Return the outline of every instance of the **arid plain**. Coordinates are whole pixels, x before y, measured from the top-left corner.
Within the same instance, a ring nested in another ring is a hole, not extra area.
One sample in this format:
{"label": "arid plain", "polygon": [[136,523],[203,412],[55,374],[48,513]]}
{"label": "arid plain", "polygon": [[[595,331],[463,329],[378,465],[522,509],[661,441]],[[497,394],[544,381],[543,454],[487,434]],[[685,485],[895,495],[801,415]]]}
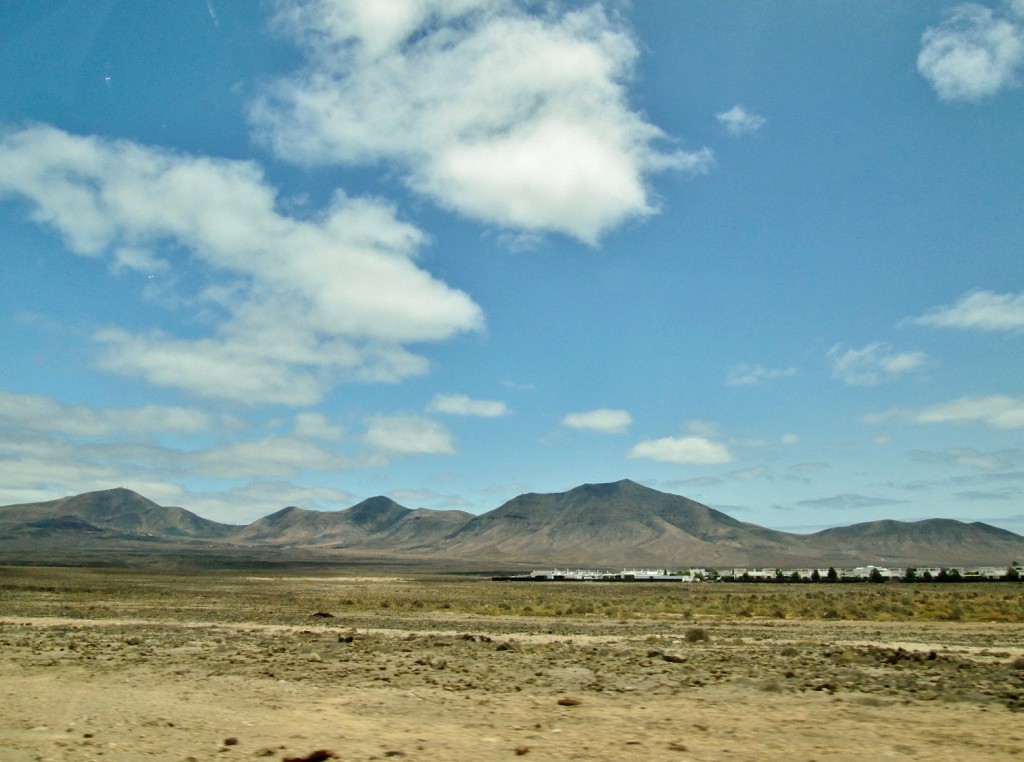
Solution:
{"label": "arid plain", "polygon": [[839,760],[862,759],[993,760],[1024,758],[1024,584],[726,584],[504,583],[470,575],[337,571],[149,571],[0,567],[0,734],[3,760],[419,759],[444,760],[536,759],[541,760]]}

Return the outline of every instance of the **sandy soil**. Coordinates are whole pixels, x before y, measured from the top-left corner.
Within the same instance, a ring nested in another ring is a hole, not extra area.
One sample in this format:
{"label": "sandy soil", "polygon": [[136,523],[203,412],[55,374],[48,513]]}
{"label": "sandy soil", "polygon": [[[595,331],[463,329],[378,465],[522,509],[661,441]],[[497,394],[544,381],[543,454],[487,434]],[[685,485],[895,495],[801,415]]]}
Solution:
{"label": "sandy soil", "polygon": [[[69,607],[64,593],[20,593],[12,586],[0,608],[0,760],[124,760],[339,759],[498,760],[519,757],[541,760],[987,760],[1024,759],[1024,626],[1015,623],[822,621],[740,619],[692,622],[636,618],[491,616],[441,611],[303,610],[301,624],[267,616],[221,622],[158,612],[138,617],[138,601],[122,612],[106,595]],[[39,614],[57,598],[64,613]],[[359,584],[392,585],[384,578]]]}
{"label": "sandy soil", "polygon": [[[1024,759],[1024,626],[1015,615],[1024,600],[1018,587],[932,588],[817,586],[772,587],[710,586],[519,586],[453,577],[310,577],[198,571],[187,575],[135,570],[0,567],[0,760],[361,760],[531,760],[971,760]],[[830,612],[801,620],[797,611]],[[781,612],[773,618],[754,616],[760,610]],[[936,613],[959,621],[932,621]]]}

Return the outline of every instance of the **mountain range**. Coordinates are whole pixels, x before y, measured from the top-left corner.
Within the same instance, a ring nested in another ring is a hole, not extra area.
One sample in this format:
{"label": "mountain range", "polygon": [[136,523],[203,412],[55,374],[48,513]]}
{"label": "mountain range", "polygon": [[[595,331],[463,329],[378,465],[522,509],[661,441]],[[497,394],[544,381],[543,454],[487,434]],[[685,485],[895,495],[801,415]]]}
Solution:
{"label": "mountain range", "polygon": [[475,515],[455,510],[409,509],[384,496],[372,497],[341,511],[325,512],[290,506],[245,525],[228,525],[205,519],[183,508],[162,506],[124,487],[87,493],[45,502],[0,507],[0,548],[49,552],[58,561],[60,552],[90,549],[113,554],[145,544],[151,553],[179,552],[188,546],[230,550],[311,552],[368,557],[476,562],[491,567],[506,565],[616,567],[863,565],[918,566],[966,564],[1005,564],[1024,558],[1024,537],[983,523],[936,519],[911,522],[874,521],[807,534],[786,533],[745,522],[687,498],[625,480],[603,484],[585,484],[562,493],[525,493],[486,513]]}

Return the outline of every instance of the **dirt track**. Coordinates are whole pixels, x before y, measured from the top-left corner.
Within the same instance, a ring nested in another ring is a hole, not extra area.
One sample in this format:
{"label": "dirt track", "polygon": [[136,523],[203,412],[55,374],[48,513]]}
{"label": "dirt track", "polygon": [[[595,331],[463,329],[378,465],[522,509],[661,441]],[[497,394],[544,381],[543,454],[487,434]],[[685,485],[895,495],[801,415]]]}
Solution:
{"label": "dirt track", "polygon": [[26,614],[32,595],[18,593],[0,607],[0,735],[5,741],[0,760],[271,759],[303,758],[324,749],[345,760],[399,758],[440,760],[539,759],[703,760],[1024,759],[1024,626],[1012,623],[723,620],[698,623],[662,620],[474,615],[461,612],[352,610],[332,616],[316,609],[302,613],[304,623],[230,622],[160,617]]}

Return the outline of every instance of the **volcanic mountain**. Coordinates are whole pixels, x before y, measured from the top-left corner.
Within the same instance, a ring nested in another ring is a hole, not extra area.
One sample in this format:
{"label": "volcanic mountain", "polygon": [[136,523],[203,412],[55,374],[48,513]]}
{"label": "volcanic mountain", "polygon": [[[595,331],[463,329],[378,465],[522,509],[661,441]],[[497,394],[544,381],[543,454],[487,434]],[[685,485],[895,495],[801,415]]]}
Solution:
{"label": "volcanic mountain", "polygon": [[986,524],[937,519],[916,522],[876,521],[803,535],[777,531],[741,521],[692,500],[625,480],[606,484],[586,484],[561,493],[522,495],[485,514],[407,508],[384,496],[373,497],[333,513],[290,506],[242,527],[206,520],[182,508],[161,506],[125,488],[88,493],[47,502],[0,507],[0,546],[22,549],[31,547],[73,549],[79,544],[115,554],[122,543],[149,542],[156,552],[170,552],[175,543],[201,543],[206,552],[259,554],[287,548],[293,557],[302,547],[318,553],[359,554],[363,557],[444,560],[500,565],[623,567],[872,565],[905,566],[1003,564],[1024,558],[1024,537]]}
{"label": "volcanic mountain", "polygon": [[433,550],[442,539],[471,518],[471,514],[460,511],[437,511],[426,509],[409,509],[386,497],[376,496],[341,511],[325,512],[289,507],[256,521],[233,534],[232,541],[249,544],[282,545],[313,545],[340,548],[378,548],[398,551]]}
{"label": "volcanic mountain", "polygon": [[1012,562],[1024,555],[1024,537],[981,522],[966,523],[947,519],[932,519],[913,522],[882,520],[824,530],[805,537],[806,544],[820,554],[835,559],[837,564],[846,561],[861,563],[865,553],[869,552],[879,565],[904,566],[939,566],[956,563],[983,564],[995,561]]}
{"label": "volcanic mountain", "polygon": [[527,560],[543,563],[606,565],[659,565],[743,563],[750,557],[794,560],[802,555],[799,537],[746,523],[682,496],[659,492],[628,480],[613,483],[583,485],[563,493],[547,494],[528,493],[513,499],[493,511],[472,518],[450,538],[444,549],[456,556]]}
{"label": "volcanic mountain", "polygon": [[209,520],[182,508],[161,506],[129,489],[116,488],[107,490],[92,492],[45,502],[0,507],[0,535],[24,532],[47,535],[83,532],[187,538],[223,539],[239,528]]}

